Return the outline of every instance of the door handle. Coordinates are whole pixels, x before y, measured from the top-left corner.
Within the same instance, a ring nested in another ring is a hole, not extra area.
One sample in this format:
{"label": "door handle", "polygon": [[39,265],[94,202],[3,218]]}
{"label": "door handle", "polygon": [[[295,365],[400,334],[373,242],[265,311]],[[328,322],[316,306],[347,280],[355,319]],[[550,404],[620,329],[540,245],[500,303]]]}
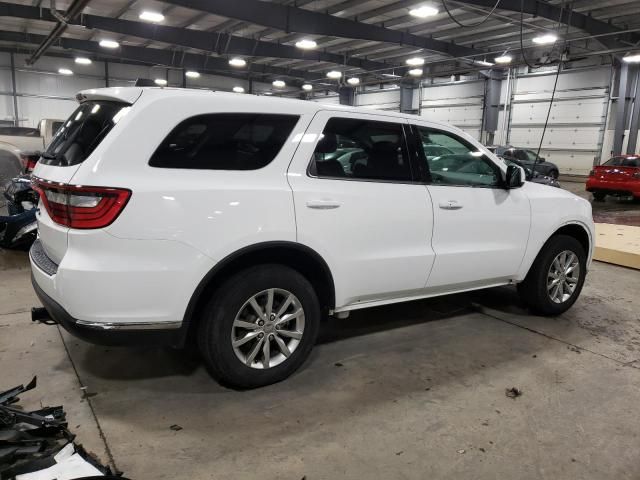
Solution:
{"label": "door handle", "polygon": [[327,210],[339,208],[341,205],[341,203],[336,201],[330,200],[314,200],[310,201],[307,201],[306,206],[312,209]]}
{"label": "door handle", "polygon": [[441,201],[438,206],[442,209],[449,210],[457,210],[463,208],[463,205],[454,200],[450,200],[446,201]]}

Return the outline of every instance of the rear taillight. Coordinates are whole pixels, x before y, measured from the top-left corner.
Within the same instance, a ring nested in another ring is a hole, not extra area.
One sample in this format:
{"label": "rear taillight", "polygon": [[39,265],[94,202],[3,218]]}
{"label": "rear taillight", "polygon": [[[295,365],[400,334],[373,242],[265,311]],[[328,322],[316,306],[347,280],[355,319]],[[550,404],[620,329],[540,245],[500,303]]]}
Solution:
{"label": "rear taillight", "polygon": [[34,188],[38,192],[47,211],[52,220],[58,224],[77,229],[94,229],[106,227],[115,221],[126,205],[131,195],[131,190],[116,188],[68,185],[56,183],[34,178],[33,182]]}
{"label": "rear taillight", "polygon": [[31,155],[21,155],[20,158],[21,158],[21,162],[26,173],[30,173],[35,167],[38,160],[38,157]]}

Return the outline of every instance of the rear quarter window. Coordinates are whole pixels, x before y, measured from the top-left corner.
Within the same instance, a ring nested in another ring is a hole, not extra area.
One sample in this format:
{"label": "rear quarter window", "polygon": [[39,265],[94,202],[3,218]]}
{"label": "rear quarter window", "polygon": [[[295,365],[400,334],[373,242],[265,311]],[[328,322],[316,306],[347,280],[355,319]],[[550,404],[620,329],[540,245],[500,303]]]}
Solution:
{"label": "rear quarter window", "polygon": [[200,169],[207,170],[255,170],[268,165],[278,154],[300,117],[293,115],[246,113],[215,113],[195,116],[183,121],[175,127],[156,149],[149,162],[150,166],[160,168]]}

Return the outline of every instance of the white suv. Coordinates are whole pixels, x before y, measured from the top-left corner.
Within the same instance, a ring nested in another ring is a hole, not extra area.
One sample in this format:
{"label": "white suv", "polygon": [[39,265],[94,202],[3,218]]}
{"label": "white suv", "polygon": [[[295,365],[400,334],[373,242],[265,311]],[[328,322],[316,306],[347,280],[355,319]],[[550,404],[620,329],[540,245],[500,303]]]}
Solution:
{"label": "white suv", "polygon": [[97,343],[161,343],[182,346],[195,339],[210,371],[219,380],[236,387],[255,387],[281,380],[296,370],[310,353],[322,318],[328,314],[343,317],[350,310],[500,285],[517,284],[524,301],[534,312],[556,316],[572,306],[580,292],[591,257],[594,236],[590,203],[562,190],[524,181],[521,168],[506,166],[483,146],[459,129],[415,116],[319,104],[313,102],[192,90],[130,87],[90,90],[77,95],[81,105],[63,125],[34,171],[34,183],[42,195],[38,213],[39,239],[31,249],[33,284],[47,312],[40,311],[78,336]]}

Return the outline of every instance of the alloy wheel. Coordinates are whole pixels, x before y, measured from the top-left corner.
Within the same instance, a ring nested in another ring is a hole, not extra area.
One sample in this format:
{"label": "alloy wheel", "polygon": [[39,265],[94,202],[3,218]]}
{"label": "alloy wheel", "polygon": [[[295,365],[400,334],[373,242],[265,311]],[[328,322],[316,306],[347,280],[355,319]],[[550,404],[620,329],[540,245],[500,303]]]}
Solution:
{"label": "alloy wheel", "polygon": [[259,369],[266,369],[274,367],[286,361],[299,346],[304,333],[305,321],[304,311],[298,298],[292,293],[284,289],[272,288],[260,292],[254,295],[245,302],[238,312],[234,320],[231,335],[231,342],[237,358],[248,367]]}
{"label": "alloy wheel", "polygon": [[559,253],[552,262],[547,275],[547,289],[549,297],[554,303],[563,303],[570,299],[574,293],[578,284],[580,276],[580,265],[579,260],[576,254],[568,249]]}

